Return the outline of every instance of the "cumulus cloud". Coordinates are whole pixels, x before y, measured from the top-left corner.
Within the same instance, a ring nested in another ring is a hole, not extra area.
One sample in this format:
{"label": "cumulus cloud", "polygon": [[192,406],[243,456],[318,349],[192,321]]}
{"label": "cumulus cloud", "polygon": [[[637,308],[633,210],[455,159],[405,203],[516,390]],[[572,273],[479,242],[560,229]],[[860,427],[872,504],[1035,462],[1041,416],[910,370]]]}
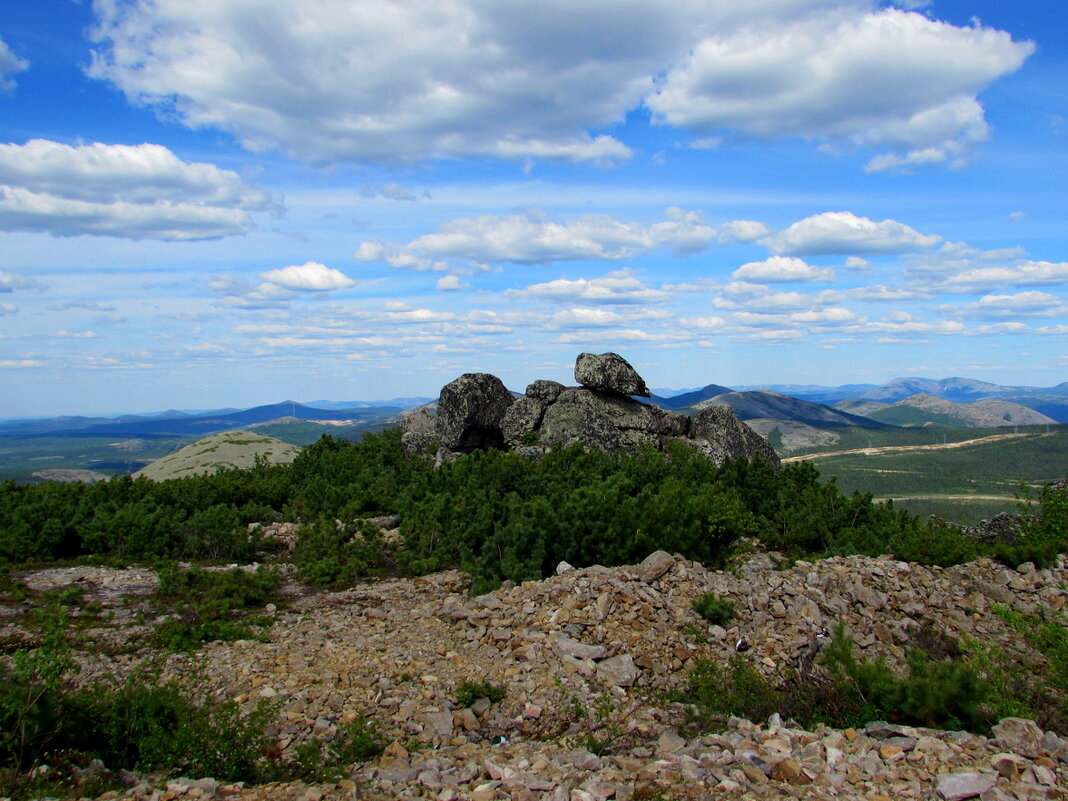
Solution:
{"label": "cumulus cloud", "polygon": [[435,284],[437,291],[458,291],[470,288],[470,284],[462,282],[458,276],[454,275],[449,275],[441,277]]}
{"label": "cumulus cloud", "polygon": [[618,270],[594,279],[560,279],[531,285],[521,290],[506,290],[505,295],[512,298],[532,299],[566,303],[579,302],[599,304],[644,304],[661,302],[671,296],[666,292],[654,289],[640,281],[628,270]]}
{"label": "cumulus cloud", "polygon": [[567,260],[617,260],[631,257],[659,248],[669,249],[677,256],[685,256],[704,251],[715,240],[716,230],[705,223],[700,213],[669,207],[664,221],[651,224],[626,223],[604,214],[584,215],[561,223],[554,221],[542,210],[531,209],[522,214],[494,215],[455,219],[442,224],[435,233],[422,235],[405,244],[364,241],[355,252],[355,258],[365,261],[384,261],[395,268],[443,271],[452,269],[446,259],[479,265],[510,263],[527,265],[552,263]]}
{"label": "cumulus cloud", "polygon": [[35,280],[19,275],[5,271],[0,270],[0,293],[10,293],[16,290],[35,288],[41,288],[41,284]]}
{"label": "cumulus cloud", "polygon": [[1010,266],[974,268],[943,278],[939,284],[945,289],[967,288],[977,289],[1010,286],[1050,286],[1068,283],[1068,262],[1026,261]]}
{"label": "cumulus cloud", "polygon": [[760,243],[777,255],[884,254],[897,254],[932,247],[942,241],[940,236],[921,234],[907,225],[893,220],[878,222],[846,212],[825,212],[804,219],[773,235],[759,239]]}
{"label": "cumulus cloud", "polygon": [[213,239],[246,232],[254,227],[250,211],[278,211],[278,203],[269,195],[244,183],[236,173],[205,163],[184,162],[167,148],[149,143],[134,146],[95,144],[73,146],[36,138],[23,145],[0,144],[0,230],[44,232],[57,236],[95,235],[140,239],[177,240]]}
{"label": "cumulus cloud", "polygon": [[213,127],[228,131],[255,153],[276,148],[313,162],[349,160],[381,163],[435,158],[490,157],[615,163],[632,157],[628,146],[604,131],[644,104],[657,122],[691,130],[700,144],[713,145],[722,133],[844,141],[892,150],[906,161],[937,160],[912,153],[941,152],[949,162],[988,133],[977,92],[1020,66],[1034,46],[983,26],[960,28],[896,8],[877,9],[874,0],[621,0],[517,0],[508,3],[456,0],[438,4],[335,0],[271,0],[251,6],[206,1],[134,3],[98,0],[92,35],[97,44],[88,74],[112,82],[131,99],[194,128]]}
{"label": "cumulus cloud", "polygon": [[18,309],[13,304],[5,303],[0,303],[0,316],[13,315],[17,313]]}
{"label": "cumulus cloud", "polygon": [[17,83],[9,78],[10,75],[24,70],[29,67],[29,62],[17,56],[1,38],[0,40],[0,91],[9,91],[15,87]]}
{"label": "cumulus cloud", "polygon": [[732,273],[732,277],[737,281],[764,283],[777,283],[823,281],[832,281],[836,277],[832,269],[813,266],[798,258],[790,256],[773,256],[763,261],[746,263]]}
{"label": "cumulus cloud", "polygon": [[719,242],[723,244],[735,242],[749,242],[758,240],[771,234],[771,230],[762,222],[745,220],[736,220],[723,224],[719,229]]}
{"label": "cumulus cloud", "polygon": [[1035,48],[1031,42],[1014,42],[1007,33],[980,27],[961,28],[893,7],[873,12],[866,3],[845,3],[819,9],[786,25],[776,17],[704,37],[685,61],[669,71],[647,103],[657,121],[710,133],[730,129],[765,137],[795,136],[889,148],[904,153],[885,157],[868,169],[896,169],[959,159],[969,146],[986,138],[989,130],[976,94],[994,79],[1018,69]]}
{"label": "cumulus cloud", "polygon": [[1043,317],[1062,316],[1068,313],[1068,307],[1062,299],[1049,293],[1038,291],[1026,291],[1014,294],[983,295],[977,302],[964,304],[946,304],[939,307],[940,311],[950,316],[982,319],[1006,317]]}
{"label": "cumulus cloud", "polygon": [[267,281],[290,290],[299,291],[327,291],[354,286],[357,282],[349,278],[340,271],[317,262],[308,262],[302,265],[293,265],[260,273],[261,277]]}

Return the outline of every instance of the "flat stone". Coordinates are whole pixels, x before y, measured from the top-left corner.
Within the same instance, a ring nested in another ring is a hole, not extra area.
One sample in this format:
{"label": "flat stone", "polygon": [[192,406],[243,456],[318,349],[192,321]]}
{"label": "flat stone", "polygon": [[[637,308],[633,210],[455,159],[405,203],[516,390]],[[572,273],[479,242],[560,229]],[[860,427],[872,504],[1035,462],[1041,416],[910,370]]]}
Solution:
{"label": "flat stone", "polygon": [[994,787],[997,781],[997,775],[992,773],[966,772],[938,774],[935,779],[936,791],[944,801],[960,801],[978,796]]}
{"label": "flat stone", "polygon": [[1038,756],[1042,749],[1043,733],[1034,721],[1021,718],[1009,717],[1002,720],[992,728],[992,732],[1000,747],[1006,751],[1015,753],[1028,757]]}
{"label": "flat stone", "polygon": [[632,655],[624,654],[608,658],[598,664],[595,675],[597,680],[610,687],[629,687],[638,679],[639,669],[635,664]]}
{"label": "flat stone", "polygon": [[604,659],[609,656],[609,651],[602,645],[590,645],[576,641],[563,634],[559,634],[553,642],[553,648],[560,655],[572,657],[576,659],[590,659],[595,660]]}

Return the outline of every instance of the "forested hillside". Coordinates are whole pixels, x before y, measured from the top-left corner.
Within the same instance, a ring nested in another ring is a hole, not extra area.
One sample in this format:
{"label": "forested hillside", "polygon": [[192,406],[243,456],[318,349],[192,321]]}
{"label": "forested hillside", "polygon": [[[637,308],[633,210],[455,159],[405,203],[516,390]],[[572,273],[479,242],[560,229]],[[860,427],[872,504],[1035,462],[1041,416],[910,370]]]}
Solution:
{"label": "forested hillside", "polygon": [[[636,562],[658,547],[716,566],[749,538],[791,554],[895,553],[902,559],[947,564],[976,556],[983,548],[954,529],[915,517],[860,492],[847,496],[808,463],[792,464],[777,472],[763,460],[732,460],[720,466],[680,445],[668,453],[611,454],[574,447],[550,452],[539,462],[504,451],[479,451],[434,470],[425,458],[405,458],[395,429],[353,443],[324,437],[287,465],[259,464],[252,469],[157,482],[120,477],[93,485],[49,483],[25,486],[8,481],[0,487],[0,559],[4,564],[90,557],[123,560],[167,559],[246,560],[276,545],[248,533],[249,524],[286,520],[299,524],[296,559],[307,582],[335,587],[363,576],[388,573],[417,574],[456,565],[473,573],[478,589],[548,575],[561,560],[580,565]],[[1049,511],[1032,528],[1045,539],[1064,537],[1065,518],[1053,515],[1054,500],[1063,504],[1063,493],[1048,492]],[[382,514],[400,515],[400,539],[385,541],[365,519]]]}

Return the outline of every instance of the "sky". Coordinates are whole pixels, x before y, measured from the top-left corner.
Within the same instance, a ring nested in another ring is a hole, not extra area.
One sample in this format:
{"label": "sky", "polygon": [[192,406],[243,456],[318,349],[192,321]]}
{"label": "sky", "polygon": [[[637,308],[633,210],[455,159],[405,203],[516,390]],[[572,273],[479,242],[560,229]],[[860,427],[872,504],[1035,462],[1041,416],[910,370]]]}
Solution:
{"label": "sky", "polygon": [[965,377],[1012,385],[1051,386],[1068,380],[1068,30],[1056,0],[509,0],[40,0],[4,4],[0,18],[0,418],[244,407],[287,400],[367,400],[436,395],[443,384],[466,372],[492,372],[518,392],[537,377],[572,383],[577,353],[615,351],[629,360],[652,387],[879,384],[898,376]]}

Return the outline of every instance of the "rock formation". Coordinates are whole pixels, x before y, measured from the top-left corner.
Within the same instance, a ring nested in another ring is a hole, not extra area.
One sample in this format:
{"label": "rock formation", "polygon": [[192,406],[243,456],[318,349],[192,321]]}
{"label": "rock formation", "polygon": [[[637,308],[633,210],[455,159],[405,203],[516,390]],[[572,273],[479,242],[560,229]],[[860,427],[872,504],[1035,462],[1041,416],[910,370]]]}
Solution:
{"label": "rock formation", "polygon": [[635,400],[632,395],[649,396],[645,382],[625,359],[615,353],[596,354],[582,353],[576,361],[575,376],[579,386],[569,387],[546,379],[532,382],[522,397],[514,398],[497,377],[482,373],[467,374],[446,385],[441,391],[436,422],[425,408],[402,420],[404,447],[409,454],[428,454],[437,442],[436,459],[438,463],[480,448],[509,448],[536,458],[549,449],[578,443],[609,452],[635,452],[645,444],[664,451],[671,442],[683,442],[719,464],[729,458],[761,456],[777,468],[780,461],[767,441],[735,417],[730,407],[709,407],[693,419]]}

